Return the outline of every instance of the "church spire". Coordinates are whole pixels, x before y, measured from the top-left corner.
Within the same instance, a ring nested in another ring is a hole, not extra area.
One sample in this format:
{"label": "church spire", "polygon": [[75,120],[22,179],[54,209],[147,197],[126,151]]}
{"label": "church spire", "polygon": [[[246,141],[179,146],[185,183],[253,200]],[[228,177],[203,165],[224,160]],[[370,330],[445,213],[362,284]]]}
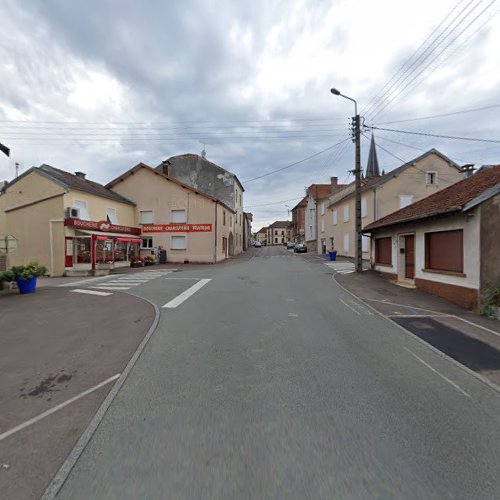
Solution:
{"label": "church spire", "polygon": [[367,165],[365,178],[370,179],[368,178],[379,177],[380,175],[379,167],[373,131],[372,134],[371,141]]}

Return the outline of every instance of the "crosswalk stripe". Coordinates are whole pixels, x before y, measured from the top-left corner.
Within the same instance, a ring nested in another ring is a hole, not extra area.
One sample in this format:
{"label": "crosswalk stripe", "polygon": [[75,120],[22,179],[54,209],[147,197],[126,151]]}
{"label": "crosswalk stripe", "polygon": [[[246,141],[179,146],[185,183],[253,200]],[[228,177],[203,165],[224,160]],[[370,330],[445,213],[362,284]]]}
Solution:
{"label": "crosswalk stripe", "polygon": [[103,296],[108,296],[113,294],[111,293],[101,292],[93,290],[85,289],[74,289],[70,291],[73,292],[92,295]]}
{"label": "crosswalk stripe", "polygon": [[95,288],[105,290],[129,290],[130,288],[131,287],[109,286],[94,286],[91,288]]}

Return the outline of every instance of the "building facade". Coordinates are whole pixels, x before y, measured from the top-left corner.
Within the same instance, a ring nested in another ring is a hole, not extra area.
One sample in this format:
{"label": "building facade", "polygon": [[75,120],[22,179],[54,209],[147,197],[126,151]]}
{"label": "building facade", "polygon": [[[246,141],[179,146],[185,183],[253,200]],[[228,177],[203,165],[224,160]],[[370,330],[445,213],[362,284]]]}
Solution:
{"label": "building facade", "polygon": [[167,251],[167,261],[175,263],[214,263],[222,260],[235,253],[235,244],[234,225],[235,211],[219,200],[180,182],[144,164],[140,163],[109,183],[105,186],[124,197],[135,199],[134,224],[141,228],[141,256],[147,256],[159,249]]}
{"label": "building facade", "polygon": [[7,257],[7,266],[23,265],[33,260],[46,266],[51,276],[91,273],[113,261],[116,267],[130,266],[130,261],[140,255],[140,228],[134,225],[135,203],[95,182],[88,180],[82,172],[72,174],[48,165],[42,165],[28,170],[8,184],[0,198],[0,233],[14,236],[17,241],[17,249]]}
{"label": "building facade", "polygon": [[263,245],[267,245],[267,227],[263,227],[256,233],[255,238],[256,236],[256,241],[260,242]]}
{"label": "building facade", "polygon": [[234,245],[233,256],[241,253],[243,249],[244,232],[243,209],[243,197],[244,189],[236,175],[197,154],[184,154],[171,157],[156,168],[162,173],[214,198],[219,200],[234,211],[234,215],[230,216],[232,231],[234,235]]}
{"label": "building facade", "polygon": [[[463,179],[464,174],[459,166],[437,150],[433,149],[384,175],[363,179],[361,203],[362,228],[377,219],[383,217],[453,184]],[[325,219],[325,230],[323,238],[329,247],[333,245],[338,254],[347,257],[355,257],[355,200],[354,183],[350,183],[329,197]],[[362,241],[363,259],[369,259],[370,251],[370,245],[369,236],[365,235]]]}
{"label": "building facade", "polygon": [[499,235],[492,228],[500,227],[500,166],[483,168],[476,174],[439,192],[369,224],[365,230],[371,234],[372,268],[395,280],[412,284],[425,291],[442,297],[470,309],[477,308],[483,296],[492,288],[500,285],[500,259],[498,255]]}
{"label": "building facade", "polygon": [[266,228],[266,237],[267,245],[284,245],[290,240],[292,229],[290,221],[276,221]]}
{"label": "building facade", "polygon": [[293,241],[296,243],[305,243],[305,213],[307,202],[308,197],[306,196],[291,210],[292,217],[291,241]]}

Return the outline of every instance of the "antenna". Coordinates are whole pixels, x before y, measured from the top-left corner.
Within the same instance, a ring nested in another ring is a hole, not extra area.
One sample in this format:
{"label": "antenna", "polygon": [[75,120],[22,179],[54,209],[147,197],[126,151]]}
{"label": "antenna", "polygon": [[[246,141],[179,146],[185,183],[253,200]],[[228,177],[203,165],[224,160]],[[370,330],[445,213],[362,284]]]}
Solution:
{"label": "antenna", "polygon": [[205,142],[199,141],[203,146],[203,150],[201,152],[201,156],[204,160],[206,157]]}

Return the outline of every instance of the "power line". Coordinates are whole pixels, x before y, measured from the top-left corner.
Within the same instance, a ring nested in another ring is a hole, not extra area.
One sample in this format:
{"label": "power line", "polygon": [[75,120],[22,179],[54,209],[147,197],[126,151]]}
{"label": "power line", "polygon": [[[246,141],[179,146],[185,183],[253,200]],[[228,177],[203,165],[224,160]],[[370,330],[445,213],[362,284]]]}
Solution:
{"label": "power line", "polygon": [[500,143],[500,140],[490,139],[472,138],[468,137],[445,135],[439,134],[435,134],[423,132],[417,132],[394,129],[385,128],[374,126],[368,127],[372,129],[392,132],[412,135],[434,137],[439,138],[468,141],[490,143]]}
{"label": "power line", "polygon": [[496,108],[500,108],[500,104],[493,104],[495,105],[486,106],[470,109],[453,112],[426,116],[406,119],[389,121],[383,122],[379,122],[378,125],[396,124],[398,123],[411,122],[430,119],[452,116],[469,113],[487,110]]}
{"label": "power line", "polygon": [[302,200],[305,197],[301,196],[303,197],[289,199],[280,201],[262,204],[257,205],[253,205],[244,207],[245,211],[247,209],[251,209],[268,206],[273,205],[277,205],[283,203],[294,201]]}
{"label": "power line", "polygon": [[242,181],[244,183],[248,183],[268,176],[292,167],[302,163],[306,161],[316,157],[336,147],[345,142],[350,140],[350,138],[347,138],[325,149],[307,157],[303,159],[293,163],[266,173],[256,177]]}

